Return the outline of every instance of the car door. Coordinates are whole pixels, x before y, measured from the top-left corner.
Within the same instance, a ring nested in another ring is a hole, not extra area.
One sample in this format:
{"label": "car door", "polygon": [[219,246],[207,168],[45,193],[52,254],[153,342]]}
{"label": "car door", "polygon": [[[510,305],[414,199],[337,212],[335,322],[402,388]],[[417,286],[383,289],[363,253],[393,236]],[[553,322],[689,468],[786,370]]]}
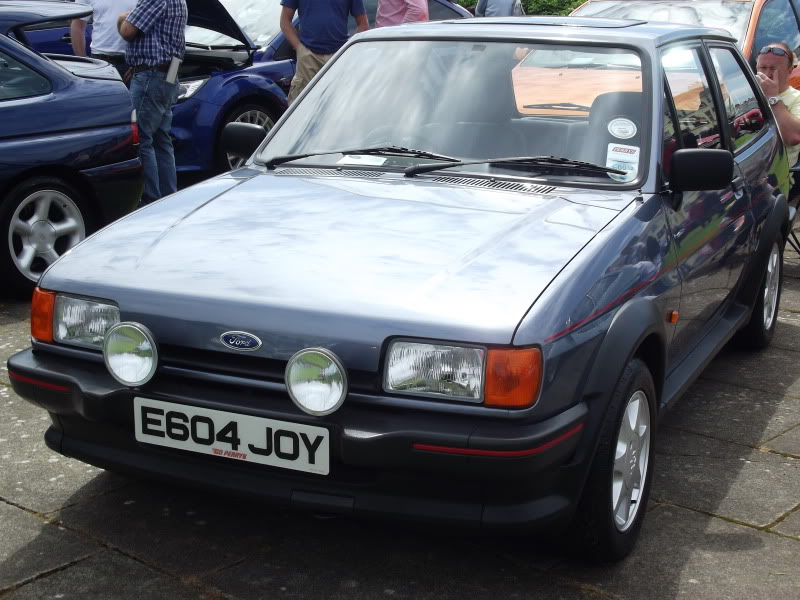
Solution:
{"label": "car door", "polygon": [[[29,45],[37,51],[41,53],[47,53],[71,55],[74,53],[71,43],[70,24],[70,20],[63,20],[31,25],[24,28],[24,35]],[[87,51],[90,46],[91,36],[91,24],[86,27],[86,45]]]}
{"label": "car door", "polygon": [[777,131],[777,126],[769,111],[761,102],[757,84],[752,73],[735,50],[721,44],[710,44],[708,49],[715,77],[724,96],[721,111],[736,163],[750,191],[750,202],[755,224],[766,218],[770,204],[766,201],[774,192],[778,180],[784,181],[789,167]]}
{"label": "car door", "polygon": [[[748,237],[752,229],[747,186],[738,169],[730,186],[720,190],[664,195],[666,213],[673,237],[682,287],[678,322],[670,349],[670,362],[673,367],[698,343],[716,321],[739,280],[746,257]],[[707,74],[707,58],[700,44],[672,46],[661,54],[667,102],[671,118],[665,120],[664,178],[667,188],[669,175],[668,145],[671,149],[696,147],[726,149],[728,144],[721,128],[716,93],[709,82],[715,82]],[[666,134],[673,130],[671,138]]]}

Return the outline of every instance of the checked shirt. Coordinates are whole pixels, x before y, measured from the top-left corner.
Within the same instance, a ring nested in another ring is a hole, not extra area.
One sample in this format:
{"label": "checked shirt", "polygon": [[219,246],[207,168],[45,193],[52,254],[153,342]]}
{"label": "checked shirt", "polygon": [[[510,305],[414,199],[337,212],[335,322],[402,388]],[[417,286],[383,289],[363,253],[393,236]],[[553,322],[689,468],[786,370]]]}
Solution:
{"label": "checked shirt", "polygon": [[125,20],[143,32],[127,45],[126,62],[130,65],[144,65],[153,66],[169,63],[173,56],[183,57],[185,49],[184,33],[187,21],[187,8],[185,0],[138,0],[136,7]]}

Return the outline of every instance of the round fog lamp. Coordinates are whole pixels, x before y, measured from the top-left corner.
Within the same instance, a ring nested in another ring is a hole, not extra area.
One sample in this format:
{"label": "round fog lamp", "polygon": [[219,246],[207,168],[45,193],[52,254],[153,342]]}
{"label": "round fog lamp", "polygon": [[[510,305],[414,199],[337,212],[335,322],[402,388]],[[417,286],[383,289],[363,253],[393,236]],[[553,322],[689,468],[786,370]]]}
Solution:
{"label": "round fog lamp", "polygon": [[340,360],[329,350],[318,348],[301,350],[291,357],[286,367],[285,376],[288,393],[295,404],[306,413],[316,416],[330,414],[339,408],[345,399],[348,384],[346,372]]}
{"label": "round fog lamp", "polygon": [[130,322],[121,322],[106,331],[103,349],[104,358],[107,369],[116,380],[124,385],[133,387],[143,385],[151,379],[155,372],[158,360],[156,346],[153,336],[147,328],[141,324]]}

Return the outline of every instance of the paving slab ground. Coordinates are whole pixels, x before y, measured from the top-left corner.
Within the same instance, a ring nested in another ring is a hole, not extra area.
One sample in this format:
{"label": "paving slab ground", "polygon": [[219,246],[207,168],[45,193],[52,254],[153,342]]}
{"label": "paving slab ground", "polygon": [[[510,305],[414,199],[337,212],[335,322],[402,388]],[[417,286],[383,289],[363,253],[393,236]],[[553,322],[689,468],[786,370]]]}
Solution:
{"label": "paving slab ground", "polygon": [[787,253],[783,304],[772,348],[757,355],[726,348],[715,360],[661,425],[655,455],[656,470],[648,515],[636,551],[619,565],[597,567],[571,559],[543,540],[473,536],[381,522],[323,518],[238,499],[118,476],[50,452],[41,438],[49,420],[43,412],[18,398],[10,389],[5,360],[28,343],[28,305],[0,299],[0,598],[191,599],[331,598],[342,599],[397,598],[423,599],[650,600],[800,600],[800,256]]}

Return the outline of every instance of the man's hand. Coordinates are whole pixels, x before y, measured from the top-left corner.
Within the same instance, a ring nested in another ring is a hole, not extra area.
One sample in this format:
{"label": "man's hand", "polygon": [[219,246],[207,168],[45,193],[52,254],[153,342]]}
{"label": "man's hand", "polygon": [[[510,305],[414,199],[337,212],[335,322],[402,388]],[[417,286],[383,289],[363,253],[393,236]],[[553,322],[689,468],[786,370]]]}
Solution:
{"label": "man's hand", "polygon": [[768,97],[777,96],[779,95],[778,82],[770,78],[765,74],[761,72],[756,73],[756,78],[764,94]]}

